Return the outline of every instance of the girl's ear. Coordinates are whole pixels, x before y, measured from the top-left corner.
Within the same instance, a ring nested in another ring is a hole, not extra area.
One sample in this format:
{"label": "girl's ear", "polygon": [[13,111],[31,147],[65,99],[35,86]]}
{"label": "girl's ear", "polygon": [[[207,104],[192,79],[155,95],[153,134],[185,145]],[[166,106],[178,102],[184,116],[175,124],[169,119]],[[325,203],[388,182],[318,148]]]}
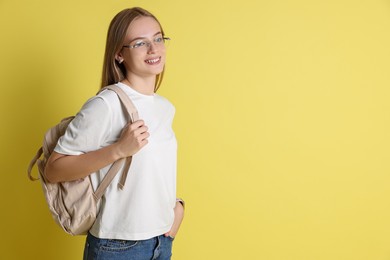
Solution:
{"label": "girl's ear", "polygon": [[122,53],[118,53],[115,57],[116,60],[121,64],[124,60],[121,54]]}

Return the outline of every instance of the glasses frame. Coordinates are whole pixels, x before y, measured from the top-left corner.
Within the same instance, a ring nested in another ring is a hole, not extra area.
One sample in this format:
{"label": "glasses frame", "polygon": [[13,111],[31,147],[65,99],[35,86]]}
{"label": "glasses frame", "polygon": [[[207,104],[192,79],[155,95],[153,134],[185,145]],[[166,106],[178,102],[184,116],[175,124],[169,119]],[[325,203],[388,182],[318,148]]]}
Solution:
{"label": "glasses frame", "polygon": [[[146,44],[138,47],[136,47],[134,46],[138,44],[132,44],[124,45],[121,47],[125,48],[134,49],[139,49],[146,45],[147,49],[148,47],[149,49],[152,44],[156,44],[154,40],[152,41],[146,40],[148,41],[144,41],[145,43]],[[165,41],[167,41],[171,40],[171,38],[163,36],[164,37],[160,37],[163,39],[163,43],[165,43]]]}

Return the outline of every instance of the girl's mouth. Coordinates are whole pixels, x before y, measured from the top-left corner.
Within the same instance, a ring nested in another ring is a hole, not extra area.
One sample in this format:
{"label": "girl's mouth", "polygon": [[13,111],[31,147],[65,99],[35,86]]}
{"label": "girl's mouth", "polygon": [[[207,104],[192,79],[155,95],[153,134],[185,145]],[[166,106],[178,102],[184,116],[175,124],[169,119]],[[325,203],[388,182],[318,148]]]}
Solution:
{"label": "girl's mouth", "polygon": [[146,63],[152,65],[157,64],[161,61],[161,57],[159,57],[157,58],[145,60]]}

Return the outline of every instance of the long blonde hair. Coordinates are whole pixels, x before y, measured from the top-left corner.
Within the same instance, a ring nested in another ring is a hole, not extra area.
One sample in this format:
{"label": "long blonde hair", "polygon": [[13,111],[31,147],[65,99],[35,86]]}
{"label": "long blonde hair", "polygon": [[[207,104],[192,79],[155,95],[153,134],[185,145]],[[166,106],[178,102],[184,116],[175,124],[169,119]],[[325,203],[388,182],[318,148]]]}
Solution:
{"label": "long blonde hair", "polygon": [[[146,10],[142,8],[138,7],[133,8],[125,9],[118,13],[113,19],[110,24],[107,35],[106,45],[103,66],[101,89],[109,85],[114,84],[126,78],[126,70],[123,63],[119,63],[116,59],[116,55],[122,48],[126,34],[128,28],[132,21],[141,16],[146,17],[153,17],[160,26],[162,34],[164,35],[164,33],[160,23],[155,16]],[[161,84],[163,78],[165,67],[162,72],[156,76],[155,89],[155,93]]]}

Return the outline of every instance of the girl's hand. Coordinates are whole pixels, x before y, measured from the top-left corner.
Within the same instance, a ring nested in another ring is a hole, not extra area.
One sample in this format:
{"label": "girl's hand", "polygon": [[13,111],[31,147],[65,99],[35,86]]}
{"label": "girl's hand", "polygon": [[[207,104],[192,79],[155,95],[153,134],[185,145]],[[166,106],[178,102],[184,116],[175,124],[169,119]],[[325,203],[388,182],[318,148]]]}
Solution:
{"label": "girl's hand", "polygon": [[120,158],[128,157],[133,155],[136,153],[148,143],[147,138],[151,135],[147,132],[148,128],[144,124],[144,120],[139,120],[135,122],[127,124],[123,129],[120,137],[116,144],[118,148],[117,149],[118,154]]}
{"label": "girl's hand", "polygon": [[184,217],[184,209],[183,205],[179,202],[176,202],[176,207],[175,205],[174,212],[175,216],[173,225],[172,226],[170,231],[164,234],[167,238],[169,236],[173,238],[176,236],[179,230],[181,224]]}

